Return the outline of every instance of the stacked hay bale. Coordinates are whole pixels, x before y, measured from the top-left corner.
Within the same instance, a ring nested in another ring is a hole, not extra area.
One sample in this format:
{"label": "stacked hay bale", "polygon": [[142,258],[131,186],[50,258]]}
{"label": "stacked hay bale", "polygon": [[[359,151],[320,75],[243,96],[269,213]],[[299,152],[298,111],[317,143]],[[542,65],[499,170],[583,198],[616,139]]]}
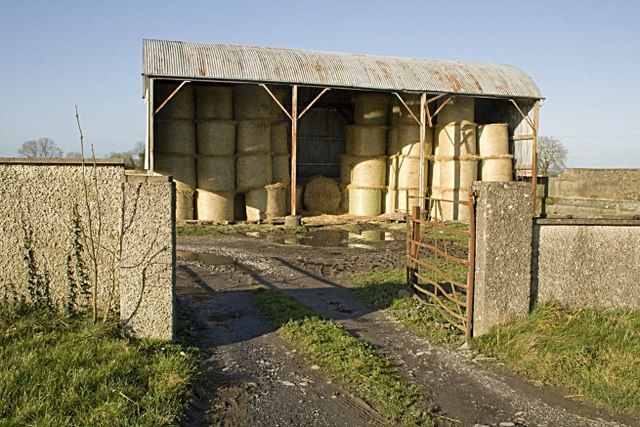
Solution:
{"label": "stacked hay bale", "polygon": [[478,152],[480,159],[479,177],[481,181],[490,181],[507,182],[513,180],[513,156],[509,154],[509,149],[508,128],[507,124],[487,124],[478,126]]}
{"label": "stacked hay bale", "polygon": [[[412,117],[413,123],[391,125],[387,138],[387,153],[389,157],[387,164],[388,169],[387,176],[387,188],[385,204],[385,213],[393,213],[398,209],[406,212],[409,200],[412,205],[417,205],[420,201],[416,198],[410,200],[408,196],[415,196],[419,195],[420,179],[420,127]],[[428,162],[433,146],[433,134],[431,128],[427,128],[425,134],[424,180],[426,184],[426,179],[429,169]]]}
{"label": "stacked hay bale", "polygon": [[310,181],[304,188],[304,193],[303,202],[308,212],[316,214],[321,214],[325,213],[332,214],[338,212],[342,195],[339,187],[335,180],[331,178],[322,176],[318,176]]}
{"label": "stacked hay bale", "polygon": [[[469,200],[469,191],[473,183],[477,180],[478,162],[476,143],[476,134],[477,126],[474,122],[474,98],[456,98],[452,104],[445,107],[438,116],[438,126],[436,130],[436,154],[434,158],[434,170],[438,170],[438,177],[434,176],[433,181],[437,181],[438,186],[431,187],[434,197],[456,202]],[[456,220],[465,221],[469,219],[469,214],[467,206],[449,202],[436,203],[432,213],[434,217],[446,220]]]}
{"label": "stacked hay bale", "polygon": [[[345,153],[341,158],[341,184],[343,195],[342,207],[347,207],[350,214],[361,216],[375,216],[380,215],[382,208],[382,191],[385,187],[386,179],[386,140],[388,113],[388,98],[385,94],[366,93],[354,96],[354,124],[346,127],[346,146]],[[348,196],[348,202],[344,199]]]}
{"label": "stacked hay bale", "polygon": [[[164,175],[172,175],[176,184],[176,220],[194,220],[194,198],[196,183],[196,134],[194,93],[192,85],[184,85],[154,118],[154,171]],[[174,90],[176,86],[159,84],[155,87],[155,96],[159,103],[164,101]]]}
{"label": "stacked hay bale", "polygon": [[[271,145],[271,98],[264,89],[256,85],[241,85],[234,88],[234,116],[237,122],[236,139],[236,190],[244,193],[246,215],[246,219],[250,221],[259,221],[274,216],[279,210],[271,207],[280,204],[283,211],[285,206],[281,192],[284,196],[284,188],[280,186],[272,186],[273,180]],[[269,205],[270,211],[266,212]]]}
{"label": "stacked hay bale", "polygon": [[231,87],[211,86],[201,86],[196,88],[195,94],[197,125],[197,186],[196,195],[197,219],[202,220],[212,220],[221,222],[234,220],[235,172],[236,123],[232,120],[233,114],[233,92]]}

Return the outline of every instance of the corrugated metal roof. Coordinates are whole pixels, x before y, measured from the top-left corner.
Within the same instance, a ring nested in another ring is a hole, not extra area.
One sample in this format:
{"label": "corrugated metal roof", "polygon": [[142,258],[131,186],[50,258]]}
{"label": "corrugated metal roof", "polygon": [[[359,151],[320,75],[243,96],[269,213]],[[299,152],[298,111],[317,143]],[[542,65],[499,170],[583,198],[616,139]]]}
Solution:
{"label": "corrugated metal roof", "polygon": [[542,99],[540,90],[528,75],[516,67],[509,65],[475,62],[437,61],[341,53],[333,53],[274,48],[179,42],[181,41],[143,40],[143,75],[157,77],[262,82],[394,91],[417,91],[455,93],[474,95]]}

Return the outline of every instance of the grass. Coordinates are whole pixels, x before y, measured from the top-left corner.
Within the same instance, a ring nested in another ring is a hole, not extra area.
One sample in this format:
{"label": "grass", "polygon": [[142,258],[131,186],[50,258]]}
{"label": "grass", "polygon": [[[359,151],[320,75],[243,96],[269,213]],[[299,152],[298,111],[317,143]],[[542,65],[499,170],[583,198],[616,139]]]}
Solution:
{"label": "grass", "polygon": [[190,225],[180,226],[176,228],[177,235],[186,236],[205,236],[243,234],[260,232],[264,233],[266,232],[286,234],[292,234],[303,233],[307,231],[307,226],[291,227],[276,226],[263,224],[259,225],[249,224],[241,224],[239,225]]}
{"label": "grass", "polygon": [[121,337],[116,324],[93,323],[82,319],[67,319],[54,314],[40,313],[19,314],[5,307],[0,307],[0,425],[93,425],[152,426],[176,424],[196,368],[196,358],[193,353],[183,351],[179,345],[144,340],[136,341]]}
{"label": "grass", "polygon": [[513,369],[543,382],[564,386],[581,399],[597,403],[618,411],[640,415],[640,310],[630,311],[605,311],[593,309],[570,310],[549,302],[536,308],[529,317],[509,325],[497,328],[491,333],[473,340],[473,346],[490,355],[497,357]]}
{"label": "grass", "polygon": [[276,290],[263,289],[257,291],[258,305],[275,323],[281,336],[313,362],[321,366],[329,377],[372,405],[377,411],[390,419],[394,424],[415,425],[434,425],[435,416],[432,408],[427,405],[427,398],[418,389],[401,378],[392,363],[366,342],[347,333],[338,323],[318,318],[312,310],[298,303]]}
{"label": "grass", "polygon": [[[439,240],[440,242],[449,243],[454,246],[461,249],[468,249],[469,239],[468,237],[464,236],[438,228],[433,227],[421,226],[421,235],[429,240]],[[442,224],[444,224],[450,229],[467,232],[469,228],[468,224],[460,222],[447,222]]]}
{"label": "grass", "polygon": [[[353,275],[351,279],[352,284],[357,287],[356,292],[362,297],[381,309],[385,310],[408,329],[435,342],[456,345],[461,344],[465,338],[460,334],[438,310],[431,306],[422,303],[412,297],[399,295],[401,290],[407,290],[405,269],[394,269],[394,270],[370,272],[360,272]],[[442,264],[441,267],[445,268],[446,264]]]}

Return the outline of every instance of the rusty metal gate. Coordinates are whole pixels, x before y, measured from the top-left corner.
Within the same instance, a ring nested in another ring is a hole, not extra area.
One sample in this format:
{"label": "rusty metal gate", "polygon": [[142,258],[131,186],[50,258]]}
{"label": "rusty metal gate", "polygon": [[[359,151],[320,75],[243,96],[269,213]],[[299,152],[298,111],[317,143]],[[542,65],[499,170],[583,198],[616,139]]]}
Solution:
{"label": "rusty metal gate", "polygon": [[[475,259],[475,205],[474,198],[471,193],[468,201],[457,200],[455,201],[425,197],[425,211],[416,206],[407,215],[407,244],[406,263],[408,284],[423,303],[435,308],[442,318],[461,333],[465,334],[466,339],[471,338],[473,329],[473,302]],[[468,223],[464,222],[444,221],[435,217],[442,215],[434,215],[436,205],[440,206],[446,203],[453,204],[456,212],[464,212],[468,210]]]}

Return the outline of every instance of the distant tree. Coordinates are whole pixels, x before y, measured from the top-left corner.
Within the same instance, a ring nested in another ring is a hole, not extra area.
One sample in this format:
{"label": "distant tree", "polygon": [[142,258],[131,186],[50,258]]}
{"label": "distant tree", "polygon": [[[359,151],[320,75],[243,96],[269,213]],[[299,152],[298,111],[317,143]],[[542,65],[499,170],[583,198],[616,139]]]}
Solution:
{"label": "distant tree", "polygon": [[18,154],[23,157],[32,158],[46,158],[61,157],[63,156],[63,152],[51,138],[40,138],[36,140],[30,140],[23,143],[18,150]]}
{"label": "distant tree", "polygon": [[78,158],[82,157],[82,156],[81,152],[77,151],[70,151],[72,152],[67,152],[65,156],[68,158]]}
{"label": "distant tree", "polygon": [[144,164],[145,146],[143,142],[139,140],[134,146],[131,150],[122,152],[110,152],[108,157],[115,158],[123,158],[125,162],[125,167],[133,169],[142,169]]}
{"label": "distant tree", "polygon": [[538,173],[542,176],[554,176],[563,172],[566,168],[567,150],[561,142],[556,138],[549,136],[541,136],[538,141]]}

